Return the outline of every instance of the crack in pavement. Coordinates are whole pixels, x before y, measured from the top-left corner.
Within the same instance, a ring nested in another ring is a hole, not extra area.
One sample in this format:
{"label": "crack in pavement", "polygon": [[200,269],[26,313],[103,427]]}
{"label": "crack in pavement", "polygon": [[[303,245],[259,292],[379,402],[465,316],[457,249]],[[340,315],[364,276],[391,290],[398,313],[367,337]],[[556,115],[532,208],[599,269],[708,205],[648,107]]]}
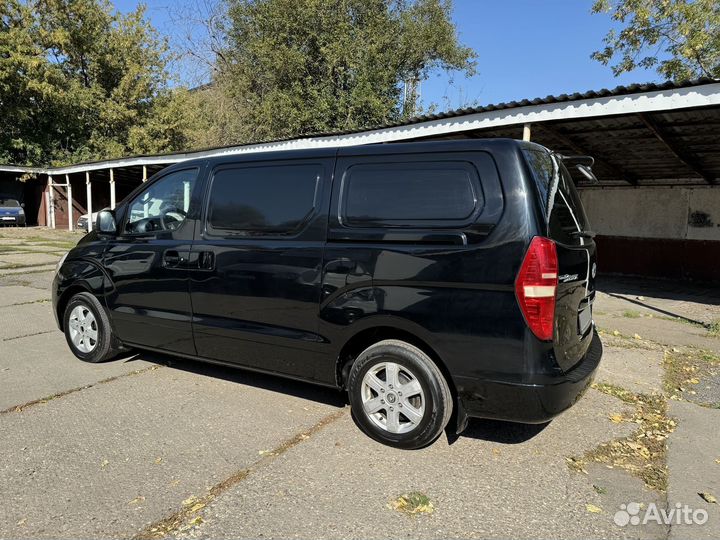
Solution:
{"label": "crack in pavement", "polygon": [[156,370],[164,366],[156,365],[155,365],[107,378],[93,383],[63,391],[52,395],[30,401],[23,404],[12,406],[6,409],[0,410],[0,415],[16,412],[21,412],[28,408],[56,399],[60,398],[103,384],[109,383],[125,377],[142,374],[143,373]]}
{"label": "crack in pavement", "polygon": [[52,333],[56,332],[56,330],[50,330],[46,331],[41,331],[33,333],[16,336],[2,339],[2,342],[6,342],[14,340],[23,338],[32,337],[45,334]]}
{"label": "crack in pavement", "polygon": [[202,523],[202,519],[197,513],[205,507],[224,492],[245,480],[250,474],[269,465],[284,453],[308,439],[345,415],[348,409],[345,407],[324,417],[314,425],[288,439],[272,450],[262,454],[261,458],[245,468],[239,470],[232,475],[211,487],[203,497],[191,497],[183,502],[182,508],[160,520],[152,523],[133,536],[131,540],[155,540],[171,536],[176,536],[178,532],[189,530],[193,525]]}

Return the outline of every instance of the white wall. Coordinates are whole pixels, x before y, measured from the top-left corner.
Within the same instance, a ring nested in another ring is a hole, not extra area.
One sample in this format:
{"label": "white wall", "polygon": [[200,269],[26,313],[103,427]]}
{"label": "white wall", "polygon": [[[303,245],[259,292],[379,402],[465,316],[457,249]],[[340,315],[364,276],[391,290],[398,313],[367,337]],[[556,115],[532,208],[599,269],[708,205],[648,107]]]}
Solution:
{"label": "white wall", "polygon": [[706,240],[720,240],[720,187],[711,187],[678,187],[670,188],[658,187],[616,188],[587,188],[579,191],[592,228],[600,235],[610,236]]}

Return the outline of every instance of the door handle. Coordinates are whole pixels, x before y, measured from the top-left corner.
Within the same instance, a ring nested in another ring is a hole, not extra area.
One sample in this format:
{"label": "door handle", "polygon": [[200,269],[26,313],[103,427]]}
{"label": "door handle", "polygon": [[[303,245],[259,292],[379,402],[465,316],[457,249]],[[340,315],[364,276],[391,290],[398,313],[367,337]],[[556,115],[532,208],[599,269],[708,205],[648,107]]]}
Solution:
{"label": "door handle", "polygon": [[182,253],[177,250],[166,250],[163,255],[163,266],[168,267],[175,267],[179,266],[183,264],[187,261],[187,257],[183,251]]}
{"label": "door handle", "polygon": [[325,273],[331,273],[344,274],[353,272],[357,268],[357,263],[351,259],[347,258],[342,258],[334,260],[327,263],[325,267]]}

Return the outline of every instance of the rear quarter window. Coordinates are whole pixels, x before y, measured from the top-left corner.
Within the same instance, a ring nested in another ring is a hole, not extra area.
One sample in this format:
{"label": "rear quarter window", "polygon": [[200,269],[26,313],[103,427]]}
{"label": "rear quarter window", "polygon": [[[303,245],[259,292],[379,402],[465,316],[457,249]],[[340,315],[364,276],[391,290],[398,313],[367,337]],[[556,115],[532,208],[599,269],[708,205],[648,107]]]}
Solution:
{"label": "rear quarter window", "polygon": [[477,171],[470,162],[442,162],[400,163],[379,163],[359,164],[349,167],[344,175],[341,199],[341,216],[344,224],[353,227],[389,226],[394,227],[454,226],[470,222],[482,209],[484,202]]}
{"label": "rear quarter window", "polygon": [[571,176],[562,162],[544,151],[523,149],[523,153],[532,173],[547,221],[549,237],[557,241],[567,245],[582,244],[582,238],[576,233],[589,230],[589,225],[578,193]]}

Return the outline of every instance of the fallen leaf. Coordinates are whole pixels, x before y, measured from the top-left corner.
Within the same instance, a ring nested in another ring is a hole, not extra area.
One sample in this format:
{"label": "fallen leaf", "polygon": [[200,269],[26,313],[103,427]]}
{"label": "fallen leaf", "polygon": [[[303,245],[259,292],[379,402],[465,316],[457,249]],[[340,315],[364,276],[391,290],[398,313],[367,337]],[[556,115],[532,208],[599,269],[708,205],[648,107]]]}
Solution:
{"label": "fallen leaf", "polygon": [[18,521],[16,525],[18,526],[22,526],[26,524],[27,518],[22,518],[22,519]]}
{"label": "fallen leaf", "polygon": [[106,459],[101,462],[101,468],[105,468],[108,464],[109,466],[109,461]]}
{"label": "fallen leaf", "polygon": [[687,382],[691,384],[699,384],[700,380],[696,378],[692,378],[687,381]]}
{"label": "fallen leaf", "polygon": [[700,492],[697,494],[707,502],[712,504],[716,504],[718,503],[717,499],[713,494],[706,492]]}
{"label": "fallen leaf", "polygon": [[198,511],[205,507],[206,506],[205,503],[198,503],[196,504],[190,508],[189,512],[193,513]]}
{"label": "fallen leaf", "polygon": [[190,496],[190,497],[182,501],[182,506],[191,506],[197,503],[199,499],[195,496]]}
{"label": "fallen leaf", "polygon": [[586,510],[591,513],[602,513],[603,511],[601,508],[595,505],[591,504],[586,504]]}
{"label": "fallen leaf", "polygon": [[200,516],[198,516],[189,522],[189,524],[194,526],[202,524],[204,521],[202,517]]}
{"label": "fallen leaf", "polygon": [[621,333],[617,330],[613,330],[612,333],[615,336],[619,336],[620,334]]}
{"label": "fallen leaf", "polygon": [[714,463],[720,464],[720,458],[713,460],[716,462]]}
{"label": "fallen leaf", "polygon": [[154,462],[156,464],[161,464],[163,462],[163,458],[161,457],[157,457]]}
{"label": "fallen leaf", "polygon": [[500,451],[498,448],[493,448],[492,451],[493,454],[496,455],[500,455],[501,452]]}
{"label": "fallen leaf", "polygon": [[144,501],[146,497],[142,496],[138,496],[130,501],[128,504],[137,504]]}
{"label": "fallen leaf", "polygon": [[615,413],[611,415],[610,414],[609,418],[613,423],[617,424],[622,422],[623,420],[623,416],[619,413]]}
{"label": "fallen leaf", "polygon": [[640,335],[636,333],[633,335],[634,339],[642,339]]}

